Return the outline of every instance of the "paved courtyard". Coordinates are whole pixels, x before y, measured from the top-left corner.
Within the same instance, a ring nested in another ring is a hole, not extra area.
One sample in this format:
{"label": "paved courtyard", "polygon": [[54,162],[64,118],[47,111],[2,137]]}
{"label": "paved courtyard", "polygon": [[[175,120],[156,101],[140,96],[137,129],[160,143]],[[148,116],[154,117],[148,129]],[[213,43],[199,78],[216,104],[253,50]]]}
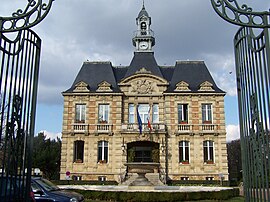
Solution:
{"label": "paved courtyard", "polygon": [[226,187],[218,187],[198,186],[140,186],[142,187],[136,186],[113,186],[103,185],[105,186],[99,185],[60,185],[58,186],[62,189],[76,189],[83,190],[104,191],[109,191],[130,192],[138,192],[136,191],[145,192],[206,192],[219,191],[232,189],[234,188]]}

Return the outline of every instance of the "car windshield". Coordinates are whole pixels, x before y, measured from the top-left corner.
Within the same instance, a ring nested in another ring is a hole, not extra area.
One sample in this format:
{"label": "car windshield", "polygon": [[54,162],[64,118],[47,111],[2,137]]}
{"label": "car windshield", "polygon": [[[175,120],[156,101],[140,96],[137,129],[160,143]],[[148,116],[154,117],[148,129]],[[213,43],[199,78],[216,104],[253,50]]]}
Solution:
{"label": "car windshield", "polygon": [[44,179],[40,178],[42,179],[38,179],[35,181],[47,191],[55,191],[61,189],[55,185],[51,182],[45,179]]}

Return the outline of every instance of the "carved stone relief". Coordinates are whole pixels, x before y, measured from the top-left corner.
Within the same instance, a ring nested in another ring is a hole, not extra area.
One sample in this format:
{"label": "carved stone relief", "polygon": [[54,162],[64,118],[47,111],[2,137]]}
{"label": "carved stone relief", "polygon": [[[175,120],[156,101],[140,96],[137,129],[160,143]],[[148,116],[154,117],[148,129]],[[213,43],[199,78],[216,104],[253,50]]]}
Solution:
{"label": "carved stone relief", "polygon": [[155,85],[156,87],[155,83],[149,80],[145,79],[141,79],[139,80],[138,80],[131,84],[131,91],[132,93],[143,94],[152,94],[154,91]]}

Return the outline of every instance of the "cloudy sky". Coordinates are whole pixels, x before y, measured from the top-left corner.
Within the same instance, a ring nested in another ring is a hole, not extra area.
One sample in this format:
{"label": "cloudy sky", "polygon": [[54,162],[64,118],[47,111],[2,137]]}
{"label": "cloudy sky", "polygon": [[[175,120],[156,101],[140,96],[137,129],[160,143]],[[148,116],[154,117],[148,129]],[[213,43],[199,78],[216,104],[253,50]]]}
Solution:
{"label": "cloudy sky", "polygon": [[[69,88],[73,82],[83,62],[87,60],[103,60],[110,61],[116,66],[129,64],[133,56],[134,49],[131,40],[136,29],[135,19],[142,7],[142,0],[55,0],[49,15],[38,25],[34,29],[42,39],[42,54],[40,74],[36,128],[36,133],[43,130],[47,136],[54,137],[61,134],[62,127],[63,98],[61,93]],[[210,0],[145,0],[145,7],[152,19],[152,29],[155,33],[156,43],[154,50],[157,62],[161,65],[174,65],[176,60],[204,60],[219,87],[228,93],[225,98],[226,125],[228,136],[227,141],[239,138],[238,120],[233,45],[233,39],[238,27],[230,24],[221,19],[212,8]],[[19,8],[25,8],[28,0],[1,0],[0,16],[9,16]],[[245,3],[258,10],[269,10],[270,2],[266,0],[237,0],[240,4]]]}

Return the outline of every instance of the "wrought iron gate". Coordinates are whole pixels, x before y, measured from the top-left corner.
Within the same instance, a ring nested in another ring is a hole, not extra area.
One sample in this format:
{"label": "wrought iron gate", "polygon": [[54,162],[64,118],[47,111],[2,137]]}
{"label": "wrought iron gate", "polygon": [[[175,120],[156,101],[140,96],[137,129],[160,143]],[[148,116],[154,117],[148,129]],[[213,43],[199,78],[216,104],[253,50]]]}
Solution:
{"label": "wrought iron gate", "polygon": [[30,197],[31,164],[32,146],[32,142],[34,134],[35,116],[36,108],[37,90],[39,71],[41,40],[30,28],[42,21],[48,13],[54,0],[50,0],[45,3],[41,0],[29,0],[24,11],[20,10],[12,14],[12,17],[0,17],[0,109],[0,169],[0,201],[28,201]]}
{"label": "wrought iron gate", "polygon": [[236,68],[238,95],[240,126],[241,143],[243,164],[243,169],[244,191],[246,201],[270,201],[269,187],[270,173],[270,147],[269,143],[270,133],[270,81],[270,53],[269,30],[270,26],[269,22],[270,12],[253,12],[252,8],[245,5],[239,6],[236,0],[211,0],[213,6],[215,10],[222,18],[231,23],[242,26],[236,34],[234,39]]}

